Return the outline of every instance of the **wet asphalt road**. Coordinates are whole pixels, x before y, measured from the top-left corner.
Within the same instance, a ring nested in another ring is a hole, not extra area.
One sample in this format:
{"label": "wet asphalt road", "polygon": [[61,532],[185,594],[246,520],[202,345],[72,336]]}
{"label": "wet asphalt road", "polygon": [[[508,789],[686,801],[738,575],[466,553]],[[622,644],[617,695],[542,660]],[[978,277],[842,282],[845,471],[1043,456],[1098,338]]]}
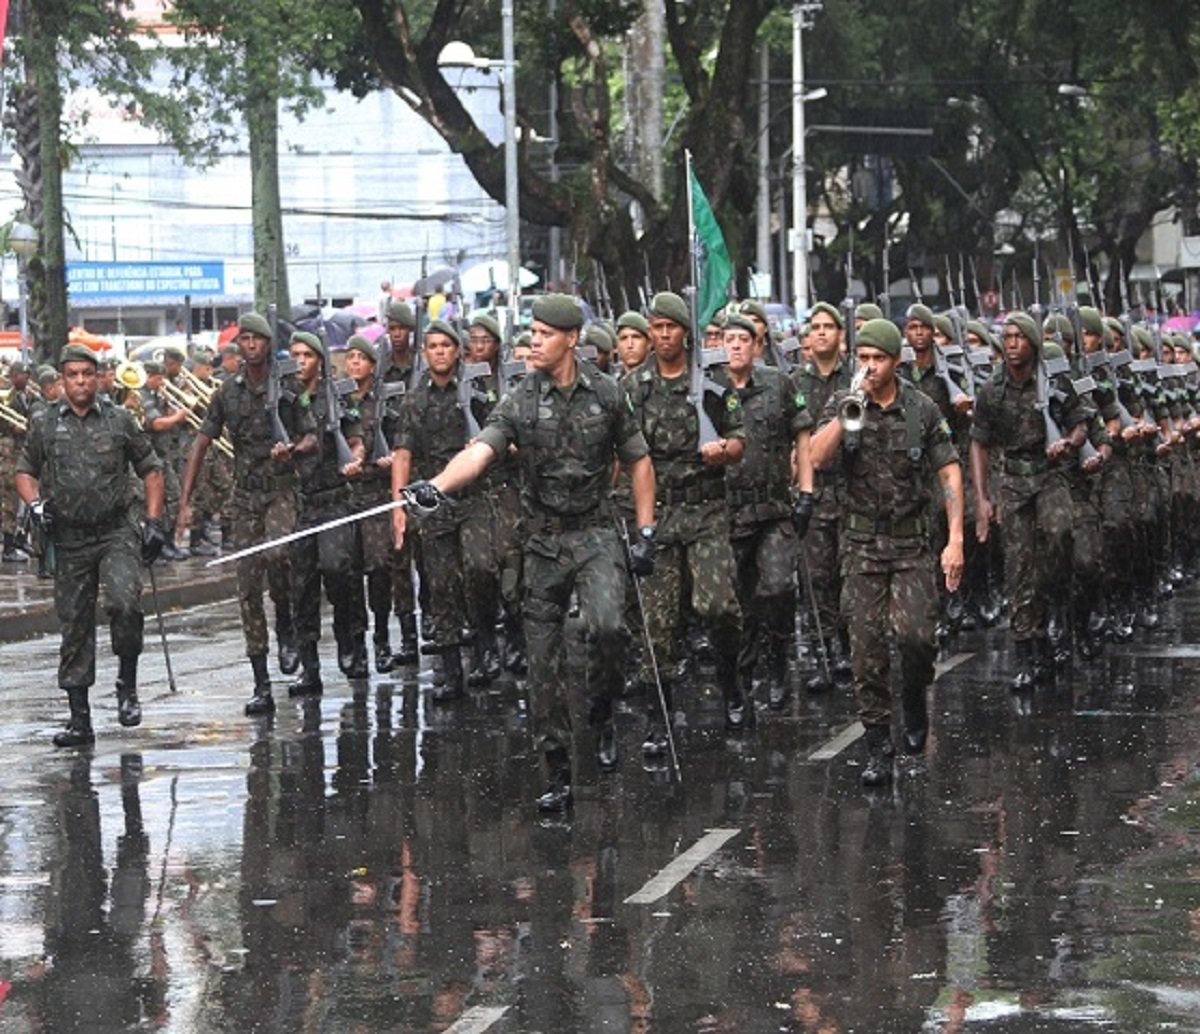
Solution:
{"label": "wet asphalt road", "polygon": [[116,722],[112,663],[104,661],[93,709],[99,738],[94,752],[54,751],[47,739],[66,706],[53,687],[54,638],[1,645],[6,721],[0,729],[0,1031],[183,1031],[944,1031],[1200,1030],[1199,591],[1186,590],[1167,606],[1165,625],[1021,702],[1007,691],[1007,645],[1002,631],[962,635],[950,646],[931,696],[932,734],[925,758],[901,760],[890,791],[865,793],[858,783],[863,747],[854,737],[850,694],[794,699],[787,715],[763,715],[754,731],[729,738],[705,674],[683,698],[683,786],[640,764],[641,701],[621,714],[622,769],[602,777],[585,761],[572,822],[539,820],[529,803],[539,788],[519,692],[509,680],[444,708],[428,702],[428,672],[375,676],[355,696],[325,649],[326,696],[303,703],[281,699],[274,719],[247,720],[240,712],[248,688],[236,613],[229,604],[197,607],[169,616],[178,693],[168,693],[158,643],[148,635],[141,728],[123,731]]}

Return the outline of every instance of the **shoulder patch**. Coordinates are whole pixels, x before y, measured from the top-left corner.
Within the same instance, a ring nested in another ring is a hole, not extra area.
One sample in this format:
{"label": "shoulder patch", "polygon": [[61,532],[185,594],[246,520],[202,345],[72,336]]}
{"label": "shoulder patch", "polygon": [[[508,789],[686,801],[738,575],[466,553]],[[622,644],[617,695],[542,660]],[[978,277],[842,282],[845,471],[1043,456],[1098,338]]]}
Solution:
{"label": "shoulder patch", "polygon": [[739,395],[735,392],[730,391],[726,397],[726,407],[727,411],[732,412],[736,411],[741,408],[741,403]]}
{"label": "shoulder patch", "polygon": [[301,392],[297,400],[302,408],[306,408],[310,407],[311,399],[308,392]]}
{"label": "shoulder patch", "polygon": [[951,430],[947,420],[943,417],[938,420],[938,428],[945,436],[950,437],[951,435]]}
{"label": "shoulder patch", "polygon": [[794,402],[796,410],[799,411],[806,409],[807,405],[806,395],[801,391],[797,391],[794,396]]}

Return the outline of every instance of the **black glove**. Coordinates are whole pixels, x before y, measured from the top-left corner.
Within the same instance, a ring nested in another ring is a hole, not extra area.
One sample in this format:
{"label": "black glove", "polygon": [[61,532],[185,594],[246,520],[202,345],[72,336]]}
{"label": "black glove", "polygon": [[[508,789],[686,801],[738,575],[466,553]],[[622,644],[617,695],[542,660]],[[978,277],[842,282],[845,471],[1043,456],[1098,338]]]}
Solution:
{"label": "black glove", "polygon": [[434,511],[448,501],[447,496],[430,481],[416,481],[406,487],[405,492],[418,509],[425,511]]}
{"label": "black glove", "polygon": [[648,526],[641,529],[636,540],[632,542],[629,549],[630,559],[630,570],[633,575],[640,578],[650,576],[654,572],[656,553],[656,545],[653,528]]}
{"label": "black glove", "polygon": [[814,496],[812,492],[801,491],[795,495],[792,501],[792,523],[798,538],[802,539],[806,536],[811,520],[814,508]]}
{"label": "black glove", "polygon": [[53,529],[54,521],[53,505],[49,501],[38,498],[28,505],[29,516],[35,527],[45,536],[50,536]]}
{"label": "black glove", "polygon": [[151,564],[160,556],[168,542],[168,536],[162,521],[157,518],[146,518],[142,524],[142,559],[147,564]]}

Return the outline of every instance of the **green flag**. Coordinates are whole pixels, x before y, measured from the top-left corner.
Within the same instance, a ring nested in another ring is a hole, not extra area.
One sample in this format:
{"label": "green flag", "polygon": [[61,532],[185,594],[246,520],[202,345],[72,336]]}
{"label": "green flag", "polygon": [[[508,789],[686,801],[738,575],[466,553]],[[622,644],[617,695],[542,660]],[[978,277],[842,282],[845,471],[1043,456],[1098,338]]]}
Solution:
{"label": "green flag", "polygon": [[695,262],[699,331],[703,332],[705,326],[716,311],[726,303],[729,284],[733,277],[733,266],[718,221],[689,162],[689,189],[694,238],[692,245]]}

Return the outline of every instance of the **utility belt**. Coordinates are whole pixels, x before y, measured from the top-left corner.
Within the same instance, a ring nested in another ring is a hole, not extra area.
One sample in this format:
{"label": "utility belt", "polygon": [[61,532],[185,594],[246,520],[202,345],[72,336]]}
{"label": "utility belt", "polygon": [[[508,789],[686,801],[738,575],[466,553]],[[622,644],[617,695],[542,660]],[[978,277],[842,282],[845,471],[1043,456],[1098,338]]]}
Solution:
{"label": "utility belt", "polygon": [[878,537],[901,538],[913,538],[925,535],[929,529],[923,517],[912,516],[895,520],[891,518],[877,518],[862,514],[850,513],[844,517],[843,522],[845,528],[850,531],[862,534],[870,534]]}
{"label": "utility belt", "polygon": [[790,502],[790,493],[787,486],[775,485],[760,485],[728,488],[727,493],[730,506],[735,508],[779,502],[780,503]]}
{"label": "utility belt", "polygon": [[599,527],[612,528],[614,515],[609,505],[602,505],[583,513],[577,514],[562,514],[543,512],[535,514],[523,523],[526,532],[533,534],[556,534],[586,530]]}
{"label": "utility belt", "polygon": [[87,525],[70,523],[59,517],[55,517],[51,537],[58,545],[79,545],[97,541],[112,534],[126,524],[126,514],[122,512],[102,522]]}
{"label": "utility belt", "polygon": [[726,488],[723,478],[719,480],[711,479],[687,486],[658,485],[656,493],[656,502],[663,505],[673,505],[685,503],[695,504],[726,499]]}
{"label": "utility belt", "polygon": [[1044,473],[1049,469],[1048,460],[1044,457],[1024,458],[1010,457],[1006,456],[1003,461],[1003,469],[1008,475],[1028,477]]}
{"label": "utility belt", "polygon": [[274,475],[252,474],[235,477],[234,487],[239,490],[253,492],[274,492],[288,490],[295,487],[296,478],[294,473],[288,473]]}
{"label": "utility belt", "polygon": [[836,470],[826,469],[817,469],[813,470],[814,487],[833,487],[837,485],[841,478],[840,472]]}
{"label": "utility belt", "polygon": [[348,484],[341,484],[311,491],[301,491],[299,498],[301,508],[308,510],[326,509],[350,503],[350,490]]}

